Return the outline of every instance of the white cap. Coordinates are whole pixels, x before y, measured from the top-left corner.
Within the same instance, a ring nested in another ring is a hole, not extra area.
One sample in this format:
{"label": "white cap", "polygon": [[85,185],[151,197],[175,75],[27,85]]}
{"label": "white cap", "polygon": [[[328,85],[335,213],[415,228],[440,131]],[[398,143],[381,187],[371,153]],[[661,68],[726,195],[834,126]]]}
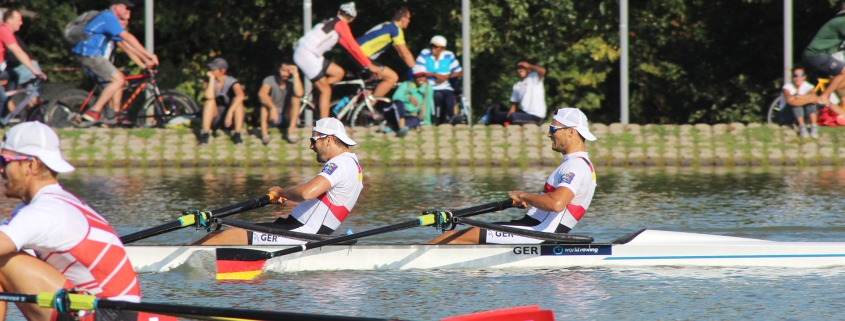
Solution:
{"label": "white cap", "polygon": [[589,130],[587,118],[583,112],[576,108],[568,107],[555,110],[553,118],[554,120],[560,122],[564,127],[574,127],[582,137],[589,141],[595,141],[596,138]]}
{"label": "white cap", "polygon": [[355,18],[357,15],[356,7],[354,2],[349,2],[341,5],[339,10],[350,17]]}
{"label": "white cap", "polygon": [[422,65],[417,64],[412,67],[412,75],[416,76],[418,74],[423,74],[427,73],[427,71],[426,67]]}
{"label": "white cap", "polygon": [[333,135],[339,139],[347,145],[352,146],[358,144],[348,136],[346,132],[345,128],[342,122],[335,118],[324,118],[319,120],[318,120],[312,130],[319,133],[327,135]]}
{"label": "white cap", "polygon": [[4,135],[1,148],[7,150],[39,158],[47,167],[56,172],[61,173],[68,173],[74,171],[74,167],[62,158],[61,153],[59,139],[56,133],[49,127],[42,123],[33,121],[31,122],[24,122],[14,126]]}
{"label": "white cap", "polygon": [[445,37],[438,35],[437,35],[433,37],[430,42],[431,44],[435,44],[442,47],[445,47],[447,43],[447,41]]}

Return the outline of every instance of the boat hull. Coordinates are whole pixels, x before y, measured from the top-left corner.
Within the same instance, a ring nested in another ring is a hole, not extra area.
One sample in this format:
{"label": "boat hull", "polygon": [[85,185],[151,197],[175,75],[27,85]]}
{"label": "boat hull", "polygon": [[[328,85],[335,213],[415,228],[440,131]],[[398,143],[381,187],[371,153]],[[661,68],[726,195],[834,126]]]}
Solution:
{"label": "boat hull", "polygon": [[[267,260],[263,271],[284,272],[348,270],[459,269],[530,269],[617,266],[697,266],[814,268],[836,266],[845,266],[845,242],[779,242],[702,234],[648,230],[624,244],[599,243],[580,245],[393,245],[388,244],[327,246]],[[134,269],[139,273],[164,272],[186,264],[191,265],[214,266],[216,246],[127,246],[126,249]],[[234,246],[230,247],[273,252],[287,247],[281,246]]]}

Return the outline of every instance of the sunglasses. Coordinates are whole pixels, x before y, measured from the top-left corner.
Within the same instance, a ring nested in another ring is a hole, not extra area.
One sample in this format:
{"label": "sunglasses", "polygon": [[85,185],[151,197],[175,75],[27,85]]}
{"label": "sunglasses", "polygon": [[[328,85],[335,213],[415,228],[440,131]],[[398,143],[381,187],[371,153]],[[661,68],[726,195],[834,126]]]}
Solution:
{"label": "sunglasses", "polygon": [[332,135],[320,135],[322,136],[318,136],[310,137],[311,145],[317,144],[316,143],[317,141],[321,139],[325,138]]}
{"label": "sunglasses", "polygon": [[804,74],[793,74],[793,76],[794,78],[803,77],[806,75]]}
{"label": "sunglasses", "polygon": [[24,161],[29,160],[35,158],[32,156],[12,155],[13,156],[5,155],[0,155],[0,168],[4,168],[10,163],[16,161]]}
{"label": "sunglasses", "polygon": [[556,131],[564,129],[572,128],[573,127],[559,126],[549,125],[549,132],[550,134],[554,134]]}
{"label": "sunglasses", "polygon": [[433,49],[441,48],[445,48],[443,46],[439,46],[434,44],[432,44],[429,46]]}

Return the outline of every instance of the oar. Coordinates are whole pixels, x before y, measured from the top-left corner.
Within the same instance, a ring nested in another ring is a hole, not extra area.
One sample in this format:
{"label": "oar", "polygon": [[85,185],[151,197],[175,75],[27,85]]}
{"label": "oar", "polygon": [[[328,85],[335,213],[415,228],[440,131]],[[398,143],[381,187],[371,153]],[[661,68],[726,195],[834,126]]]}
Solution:
{"label": "oar", "polygon": [[324,321],[334,320],[343,321],[389,321],[385,319],[326,315],[285,312],[195,306],[154,303],[137,303],[100,299],[93,296],[60,292],[58,296],[52,292],[43,292],[36,295],[13,293],[0,293],[0,301],[28,303],[34,303],[44,308],[52,308],[62,313],[67,313],[73,311],[106,309],[131,311],[170,315],[228,318],[233,318],[237,320],[283,320]]}
{"label": "oar", "polygon": [[268,205],[275,197],[272,193],[251,199],[235,204],[219,208],[214,210],[188,214],[187,212],[176,220],[162,225],[127,235],[121,237],[121,241],[126,244],[190,226],[195,225],[197,216],[202,220],[207,221],[212,218],[221,218],[229,216]]}
{"label": "oar", "polygon": [[[321,241],[307,243],[302,245],[273,252],[269,252],[257,250],[236,248],[216,248],[217,260],[236,261],[259,261],[321,247],[360,238],[414,227],[434,225],[439,222],[443,222],[449,220],[445,212],[438,212],[440,213],[427,214],[410,221],[389,226],[374,229]],[[453,217],[466,217],[483,214],[506,209],[517,206],[515,201],[508,200],[489,203],[455,211],[451,213]]]}

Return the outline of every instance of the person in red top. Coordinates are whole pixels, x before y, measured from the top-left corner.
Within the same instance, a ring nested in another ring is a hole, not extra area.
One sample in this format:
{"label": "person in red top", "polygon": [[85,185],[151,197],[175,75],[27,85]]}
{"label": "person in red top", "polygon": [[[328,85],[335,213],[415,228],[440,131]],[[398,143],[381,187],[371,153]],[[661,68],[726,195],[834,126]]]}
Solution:
{"label": "person in red top", "polygon": [[331,49],[338,43],[349,52],[356,61],[377,76],[381,78],[382,74],[381,68],[369,68],[372,64],[368,57],[364,54],[352,34],[348,24],[352,22],[357,14],[354,1],[341,5],[337,16],[317,24],[298,41],[294,54],[294,62],[312,82],[315,88],[320,94],[319,105],[320,119],[329,117],[329,107],[331,96],[331,84],[340,81],[346,73],[340,66],[325,59],[322,55]]}
{"label": "person in red top", "polygon": [[[41,70],[35,68],[26,52],[20,46],[15,38],[14,33],[18,31],[23,23],[22,17],[19,11],[14,9],[6,9],[2,16],[3,23],[0,27],[0,72],[6,69],[6,56],[9,52],[14,55],[22,65],[26,66],[33,74],[45,80],[48,78]],[[0,106],[4,106],[8,97],[3,86],[0,86]]]}
{"label": "person in red top", "polygon": [[[0,156],[0,175],[5,181],[5,196],[22,200],[0,226],[0,291],[34,294],[74,288],[105,299],[140,303],[141,293],[138,280],[119,237],[103,217],[59,184],[57,174],[72,172],[75,168],[62,158],[58,136],[48,126],[38,122],[24,122],[13,127],[4,135]],[[98,310],[93,314],[89,314],[80,320],[174,320],[174,318],[111,310]],[[70,316],[57,314],[54,310],[41,308],[34,304],[19,303],[18,307],[28,320],[67,320]],[[0,319],[5,317],[6,307],[4,302]],[[37,257],[32,256],[23,249],[34,250]]]}

